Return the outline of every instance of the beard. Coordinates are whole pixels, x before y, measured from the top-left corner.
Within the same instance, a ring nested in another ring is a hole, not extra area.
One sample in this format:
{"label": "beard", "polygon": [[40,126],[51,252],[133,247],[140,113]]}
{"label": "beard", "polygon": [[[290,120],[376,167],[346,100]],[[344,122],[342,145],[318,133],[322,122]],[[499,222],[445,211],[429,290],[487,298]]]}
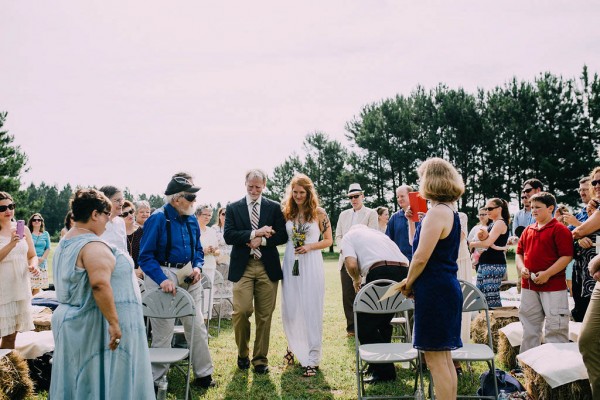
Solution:
{"label": "beard", "polygon": [[194,214],[196,208],[194,204],[190,204],[188,207],[184,208],[183,207],[181,211],[182,215],[190,216]]}

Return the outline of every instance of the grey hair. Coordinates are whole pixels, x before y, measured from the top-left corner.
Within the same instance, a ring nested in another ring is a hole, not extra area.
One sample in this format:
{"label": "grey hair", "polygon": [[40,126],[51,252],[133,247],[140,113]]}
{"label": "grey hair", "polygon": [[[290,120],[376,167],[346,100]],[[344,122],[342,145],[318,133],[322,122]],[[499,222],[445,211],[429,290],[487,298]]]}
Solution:
{"label": "grey hair", "polygon": [[146,208],[150,209],[151,208],[149,202],[145,200],[141,200],[134,203],[137,210],[138,210],[141,208]]}
{"label": "grey hair", "polygon": [[581,179],[580,178],[579,184],[583,184],[591,182],[591,177],[587,176],[588,177],[585,177]]}
{"label": "grey hair", "polygon": [[252,169],[248,171],[247,171],[245,179],[246,183],[247,182],[252,179],[257,178],[261,179],[262,180],[264,184],[266,184],[267,178],[266,173],[263,171],[259,169]]}
{"label": "grey hair", "polygon": [[[196,216],[200,216],[202,212],[203,211],[207,209],[213,210],[211,206],[207,204],[204,204],[197,207],[195,213]],[[212,215],[211,216],[212,218]]]}
{"label": "grey hair", "polygon": [[407,190],[405,191],[409,192],[413,191],[413,188],[409,185],[404,184],[400,186],[396,189],[396,195],[398,195],[398,192],[401,190]]}

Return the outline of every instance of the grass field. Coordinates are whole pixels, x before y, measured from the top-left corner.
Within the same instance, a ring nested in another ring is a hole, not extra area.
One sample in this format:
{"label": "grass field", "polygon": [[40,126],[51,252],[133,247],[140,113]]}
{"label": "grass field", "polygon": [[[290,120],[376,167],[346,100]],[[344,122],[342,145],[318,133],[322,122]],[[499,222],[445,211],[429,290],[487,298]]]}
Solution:
{"label": "grass field", "polygon": [[[284,368],[282,360],[286,349],[286,342],[281,320],[280,303],[279,298],[273,318],[269,358],[271,372],[265,376],[255,375],[250,371],[239,371],[236,364],[237,352],[230,321],[222,321],[221,334],[209,341],[215,370],[213,377],[219,385],[205,392],[193,391],[194,398],[223,399],[357,399],[355,367],[354,338],[347,338],[341,302],[341,288],[337,266],[337,255],[325,254],[325,272],[326,284],[322,362],[317,377],[303,379],[301,367]],[[412,371],[398,367],[398,378],[395,382],[368,386],[369,393],[376,394],[392,393],[412,387]],[[464,374],[459,383],[459,392],[463,394],[473,394],[479,385],[479,374],[485,369],[485,363],[474,364],[474,374]],[[184,381],[181,375],[172,372],[169,376],[169,386],[168,399],[184,398]],[[509,266],[509,279],[516,279],[513,262]],[[47,393],[41,393],[32,399],[47,399]],[[211,334],[215,336],[216,332],[211,325]]]}

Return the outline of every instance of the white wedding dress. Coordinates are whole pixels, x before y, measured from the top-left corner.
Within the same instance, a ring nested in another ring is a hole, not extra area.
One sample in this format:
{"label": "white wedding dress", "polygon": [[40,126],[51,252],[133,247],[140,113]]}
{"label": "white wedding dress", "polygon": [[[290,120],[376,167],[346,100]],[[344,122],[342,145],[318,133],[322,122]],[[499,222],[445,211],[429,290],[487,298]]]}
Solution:
{"label": "white wedding dress", "polygon": [[[319,366],[322,354],[322,338],[325,285],[323,257],[320,250],[311,251],[305,254],[299,254],[299,276],[292,276],[292,270],[294,263],[294,247],[292,241],[292,221],[287,221],[286,228],[289,238],[286,247],[283,263],[282,300],[282,318],[284,330],[286,335],[289,349],[295,356],[302,366]],[[320,234],[318,223],[312,221],[305,240],[305,244],[318,242]]]}

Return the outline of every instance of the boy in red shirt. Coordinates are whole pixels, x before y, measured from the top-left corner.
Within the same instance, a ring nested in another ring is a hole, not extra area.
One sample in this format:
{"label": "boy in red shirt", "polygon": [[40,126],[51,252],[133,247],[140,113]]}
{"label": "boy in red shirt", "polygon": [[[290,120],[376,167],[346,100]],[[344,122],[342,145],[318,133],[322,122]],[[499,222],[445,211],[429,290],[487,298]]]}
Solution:
{"label": "boy in red shirt", "polygon": [[568,328],[570,315],[565,275],[565,268],[572,258],[574,250],[571,232],[562,224],[553,218],[553,213],[556,208],[556,201],[553,195],[546,192],[541,192],[531,197],[531,212],[536,222],[528,226],[524,231],[518,243],[516,258],[516,264],[522,275],[521,305],[519,311],[519,317],[523,327],[523,337],[520,352],[524,352],[541,344],[542,330],[545,321],[545,343],[568,343]]}

